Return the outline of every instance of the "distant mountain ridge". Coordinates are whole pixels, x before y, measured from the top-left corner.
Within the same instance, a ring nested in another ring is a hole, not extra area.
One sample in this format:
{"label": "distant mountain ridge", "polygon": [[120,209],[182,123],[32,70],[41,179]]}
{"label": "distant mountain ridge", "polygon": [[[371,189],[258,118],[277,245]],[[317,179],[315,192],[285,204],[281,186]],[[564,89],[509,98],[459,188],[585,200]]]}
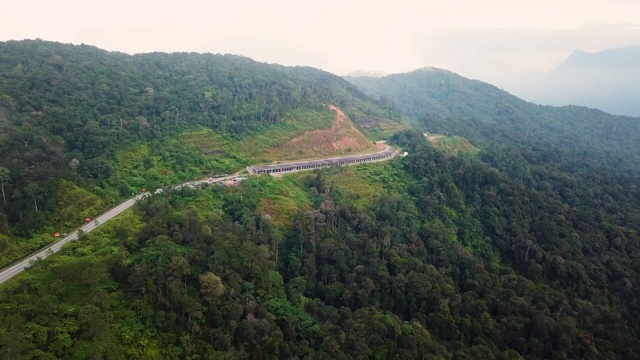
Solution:
{"label": "distant mountain ridge", "polygon": [[[395,106],[407,116],[424,125],[429,132],[462,136],[481,149],[488,144],[496,145],[506,141],[519,143],[530,142],[535,138],[536,145],[552,149],[566,148],[568,156],[578,157],[602,169],[615,167],[638,171],[636,165],[640,160],[640,143],[637,136],[640,132],[640,118],[611,115],[599,110],[576,106],[557,107],[538,105],[523,100],[487,83],[468,79],[446,70],[427,68],[405,73],[395,74],[380,78],[350,77],[345,78],[365,92]],[[567,147],[568,140],[573,146]]]}
{"label": "distant mountain ridge", "polygon": [[441,116],[466,117],[471,116],[476,117],[481,116],[488,120],[497,117],[504,111],[497,103],[518,107],[527,106],[526,102],[490,84],[481,81],[468,79],[448,70],[430,67],[426,67],[406,73],[393,74],[381,78],[367,77],[344,77],[349,81],[371,96],[378,97],[386,97],[393,101],[400,111],[414,119],[419,119],[428,114],[437,114]]}
{"label": "distant mountain ridge", "polygon": [[601,69],[606,69],[614,66],[613,71],[622,67],[627,67],[636,69],[640,68],[640,45],[620,48],[603,50],[599,52],[591,53],[580,49],[576,50],[559,66],[555,69],[576,69],[580,68]]}
{"label": "distant mountain ridge", "polygon": [[582,50],[576,50],[560,65],[551,71],[528,74],[505,84],[506,89],[523,98],[537,103],[557,106],[573,104],[595,108],[614,114],[633,116],[640,116],[640,103],[637,95],[640,90],[640,45],[589,53]]}

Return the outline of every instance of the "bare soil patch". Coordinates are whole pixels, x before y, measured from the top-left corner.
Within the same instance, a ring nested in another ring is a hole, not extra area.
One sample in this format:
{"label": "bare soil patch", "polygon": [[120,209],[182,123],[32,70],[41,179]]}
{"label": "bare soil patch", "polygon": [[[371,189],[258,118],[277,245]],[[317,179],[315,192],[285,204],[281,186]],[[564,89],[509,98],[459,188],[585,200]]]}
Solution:
{"label": "bare soil patch", "polygon": [[329,108],[337,114],[330,128],[326,129],[318,129],[307,131],[292,139],[288,142],[276,148],[270,150],[267,156],[273,159],[286,160],[307,159],[321,157],[362,153],[377,151],[380,147],[375,144],[364,136],[344,113],[340,108],[334,105],[329,105]]}

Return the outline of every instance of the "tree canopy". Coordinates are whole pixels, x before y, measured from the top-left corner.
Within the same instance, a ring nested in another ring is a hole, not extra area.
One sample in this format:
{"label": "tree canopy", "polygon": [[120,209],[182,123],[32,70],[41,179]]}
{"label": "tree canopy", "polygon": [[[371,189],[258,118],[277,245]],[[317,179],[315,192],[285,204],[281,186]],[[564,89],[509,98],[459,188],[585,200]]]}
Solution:
{"label": "tree canopy", "polygon": [[[0,217],[6,219],[13,242],[22,246],[25,239],[37,248],[51,240],[33,238],[35,233],[74,228],[84,217],[96,215],[124,197],[143,188],[154,188],[215,172],[224,173],[240,170],[252,162],[228,144],[279,131],[291,137],[304,130],[325,126],[329,103],[340,106],[363,131],[374,136],[381,133],[380,122],[401,121],[397,113],[382,106],[339,77],[313,68],[272,65],[257,62],[242,56],[187,53],[155,53],[132,55],[106,51],[87,45],[76,46],[38,40],[0,42],[0,159],[2,194]],[[211,143],[207,152],[194,143],[200,140]]]}
{"label": "tree canopy", "polygon": [[[251,177],[235,187],[216,186],[162,192],[144,200],[118,218],[65,247],[60,253],[39,262],[0,288],[0,352],[4,358],[133,359],[314,359],[632,359],[640,357],[640,238],[640,194],[638,190],[637,139],[627,133],[635,131],[638,119],[614,117],[582,108],[550,109],[500,99],[494,113],[473,112],[474,96],[442,100],[440,106],[461,111],[437,114],[426,102],[412,129],[396,133],[389,141],[409,154],[389,162],[330,168],[276,178],[267,175]],[[66,151],[77,130],[56,134],[13,100],[13,108],[5,107],[3,124],[27,131],[2,138],[23,152],[16,162],[0,163],[8,200],[0,213],[0,254],[16,247],[8,237],[29,221],[46,221],[66,197],[50,200],[47,192],[60,189],[96,207],[109,196],[109,185],[121,172],[112,161],[124,155],[115,149],[110,158],[90,155],[93,143],[100,144],[101,117],[82,123],[83,137],[78,137],[73,152]],[[115,123],[110,131],[126,133],[141,153],[158,154],[174,149],[166,158],[197,169],[206,162],[181,148],[152,142],[168,138],[156,115],[141,108],[131,115],[136,125]],[[217,56],[188,54],[127,56],[87,49],[135,66],[139,58],[155,72],[173,74],[161,59],[184,56],[202,60]],[[465,137],[480,150],[471,152],[446,152],[430,144],[424,131]],[[232,56],[232,60],[276,71],[323,74],[315,70],[272,67]],[[142,97],[162,92],[151,77],[140,83]],[[202,98],[217,98],[224,88],[210,84],[199,88]],[[19,198],[23,207],[39,207],[24,220],[11,208]],[[465,86],[467,79],[451,77],[462,88],[480,98],[492,93]],[[53,181],[47,169],[66,168],[50,189],[32,185]],[[254,123],[226,133],[230,137],[257,130]],[[380,111],[394,107],[390,97],[381,104],[366,102]],[[140,164],[152,169],[158,165],[159,154]],[[101,196],[85,194],[92,187],[102,188]],[[68,69],[64,63],[51,69],[57,72]],[[33,42],[44,47],[62,45]]]}

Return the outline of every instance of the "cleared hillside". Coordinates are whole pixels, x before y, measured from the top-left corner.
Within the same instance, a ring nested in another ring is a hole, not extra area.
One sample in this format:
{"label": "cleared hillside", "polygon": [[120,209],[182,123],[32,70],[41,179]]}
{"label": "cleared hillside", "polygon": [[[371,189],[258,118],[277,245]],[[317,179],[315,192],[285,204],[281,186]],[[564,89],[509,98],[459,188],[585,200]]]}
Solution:
{"label": "cleared hillside", "polygon": [[347,117],[341,109],[333,105],[327,106],[335,115],[330,127],[326,128],[310,130],[305,132],[281,145],[270,149],[258,156],[275,160],[284,160],[306,158],[312,158],[377,151],[378,150],[371,140],[367,139],[355,126],[351,120]]}
{"label": "cleared hillside", "polygon": [[[316,129],[331,128],[336,114],[326,106],[333,104],[341,109],[352,122],[353,141],[336,147],[331,155],[347,151],[367,150],[366,136],[379,138],[405,126],[398,113],[376,102],[340,77],[309,67],[289,67],[260,63],[241,56],[187,53],[157,53],[130,55],[106,51],[87,45],[78,46],[37,40],[0,42],[0,169],[2,173],[3,196],[0,205],[0,231],[9,237],[7,249],[13,249],[16,244],[29,243],[35,232],[64,232],[132,193],[209,174],[236,171],[256,161],[275,160],[281,155],[291,158],[330,153],[322,141],[306,142],[306,149],[286,149],[287,143]],[[70,191],[78,202],[73,206],[68,203]],[[83,209],[82,202],[92,205]]]}

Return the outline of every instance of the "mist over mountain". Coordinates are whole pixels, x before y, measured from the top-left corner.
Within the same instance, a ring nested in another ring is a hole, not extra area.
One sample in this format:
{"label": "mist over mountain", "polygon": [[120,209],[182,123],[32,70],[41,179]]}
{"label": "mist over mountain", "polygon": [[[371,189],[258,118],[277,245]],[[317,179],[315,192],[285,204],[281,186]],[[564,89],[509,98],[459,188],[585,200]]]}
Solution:
{"label": "mist over mountain", "polygon": [[527,100],[546,105],[580,105],[599,109],[613,114],[635,116],[640,116],[640,104],[637,93],[640,88],[640,45],[613,49],[608,49],[600,52],[590,53],[580,50],[575,50],[559,67],[547,72],[531,73],[515,79],[504,84],[505,88],[514,94]]}
{"label": "mist over mountain", "polygon": [[388,73],[381,71],[372,70],[368,70],[358,69],[360,70],[355,70],[347,73],[343,76],[348,77],[382,77],[388,75]]}

